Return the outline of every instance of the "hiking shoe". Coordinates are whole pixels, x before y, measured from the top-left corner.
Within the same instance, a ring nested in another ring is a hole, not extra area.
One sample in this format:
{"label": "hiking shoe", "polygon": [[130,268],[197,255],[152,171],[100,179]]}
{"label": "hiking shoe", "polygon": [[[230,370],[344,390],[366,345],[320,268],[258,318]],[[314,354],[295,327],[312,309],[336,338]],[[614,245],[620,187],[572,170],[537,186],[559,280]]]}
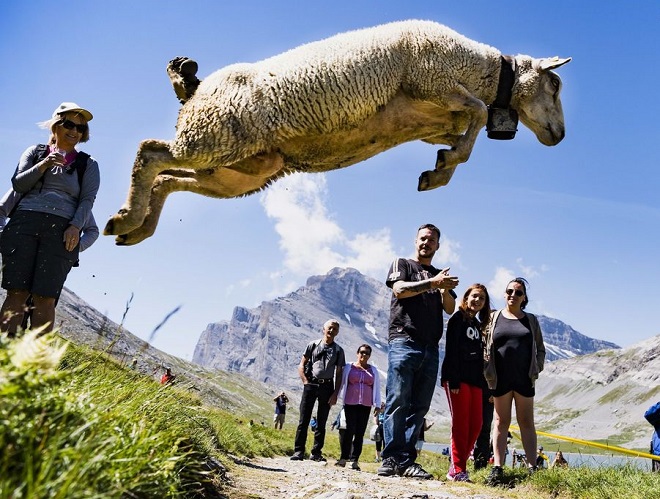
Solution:
{"label": "hiking shoe", "polygon": [[504,476],[503,474],[503,470],[501,466],[493,466],[485,482],[489,486],[498,486],[503,484],[503,480]]}
{"label": "hiking shoe", "polygon": [[433,475],[424,470],[418,463],[414,463],[407,467],[401,474],[401,476],[406,477],[427,480],[433,478]]}
{"label": "hiking shoe", "polygon": [[448,480],[458,482],[465,482],[472,483],[469,477],[469,474],[465,471],[456,473],[451,471],[446,475]]}
{"label": "hiking shoe", "polygon": [[360,471],[361,469],[357,461],[353,461],[351,465],[351,468],[354,470]]}
{"label": "hiking shoe", "polygon": [[335,464],[335,466],[340,467],[345,467],[346,465],[346,460],[344,459],[339,459]]}
{"label": "hiking shoe", "polygon": [[299,453],[294,453],[290,458],[290,460],[299,461],[305,460],[303,454]]}
{"label": "hiking shoe", "polygon": [[311,454],[310,460],[318,462],[326,462],[327,460],[326,458],[319,454],[313,454],[312,456]]}
{"label": "hiking shoe", "polygon": [[390,457],[383,459],[380,467],[378,468],[377,473],[380,476],[393,476],[398,474],[398,466],[396,462],[393,458]]}

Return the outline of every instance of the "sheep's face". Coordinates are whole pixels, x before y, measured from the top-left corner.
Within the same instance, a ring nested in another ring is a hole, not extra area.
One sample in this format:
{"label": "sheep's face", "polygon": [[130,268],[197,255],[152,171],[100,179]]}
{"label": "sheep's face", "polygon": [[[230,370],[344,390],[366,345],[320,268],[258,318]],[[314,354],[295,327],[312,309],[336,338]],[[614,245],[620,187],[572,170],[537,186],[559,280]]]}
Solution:
{"label": "sheep's face", "polygon": [[561,80],[557,74],[550,70],[571,61],[569,59],[534,59],[528,58],[524,60],[517,59],[518,66],[518,80],[513,92],[512,105],[518,112],[521,122],[534,132],[540,142],[549,146],[556,145],[564,138],[565,130],[562,105],[560,100]]}

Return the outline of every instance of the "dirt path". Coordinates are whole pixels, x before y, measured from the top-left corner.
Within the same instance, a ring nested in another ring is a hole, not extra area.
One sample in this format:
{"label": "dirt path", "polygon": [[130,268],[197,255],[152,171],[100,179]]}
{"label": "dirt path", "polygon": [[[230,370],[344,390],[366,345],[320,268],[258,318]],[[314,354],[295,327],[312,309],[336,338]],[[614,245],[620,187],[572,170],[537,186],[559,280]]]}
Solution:
{"label": "dirt path", "polygon": [[395,498],[418,499],[492,498],[511,497],[506,491],[490,489],[478,484],[450,483],[438,480],[421,481],[398,477],[379,477],[376,473],[377,463],[361,463],[362,471],[335,467],[333,459],[326,463],[320,463],[309,461],[292,461],[285,457],[257,458],[236,463],[228,472],[233,486],[227,491],[231,499],[249,498],[278,499],[375,499]]}

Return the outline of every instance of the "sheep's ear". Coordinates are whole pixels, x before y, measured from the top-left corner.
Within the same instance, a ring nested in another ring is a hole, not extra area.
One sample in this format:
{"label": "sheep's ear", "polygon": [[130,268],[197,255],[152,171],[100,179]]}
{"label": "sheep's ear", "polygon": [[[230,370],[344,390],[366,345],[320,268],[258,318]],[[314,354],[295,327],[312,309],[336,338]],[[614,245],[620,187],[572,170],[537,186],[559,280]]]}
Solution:
{"label": "sheep's ear", "polygon": [[537,60],[537,68],[544,71],[547,70],[555,69],[571,61],[572,59],[571,57],[562,59],[557,56],[554,57]]}

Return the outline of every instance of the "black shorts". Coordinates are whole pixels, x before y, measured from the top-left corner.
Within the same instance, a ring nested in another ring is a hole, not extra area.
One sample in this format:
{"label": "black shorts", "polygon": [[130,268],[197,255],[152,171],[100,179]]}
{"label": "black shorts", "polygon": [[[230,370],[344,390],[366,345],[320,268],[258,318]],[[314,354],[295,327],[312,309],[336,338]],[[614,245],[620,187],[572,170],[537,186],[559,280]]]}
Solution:
{"label": "black shorts", "polygon": [[79,246],[73,251],[66,251],[63,239],[65,230],[69,225],[69,219],[39,212],[21,210],[16,212],[2,232],[0,239],[3,269],[2,276],[2,288],[9,290],[24,290],[39,296],[57,298],[63,288],[67,275],[78,258]]}

